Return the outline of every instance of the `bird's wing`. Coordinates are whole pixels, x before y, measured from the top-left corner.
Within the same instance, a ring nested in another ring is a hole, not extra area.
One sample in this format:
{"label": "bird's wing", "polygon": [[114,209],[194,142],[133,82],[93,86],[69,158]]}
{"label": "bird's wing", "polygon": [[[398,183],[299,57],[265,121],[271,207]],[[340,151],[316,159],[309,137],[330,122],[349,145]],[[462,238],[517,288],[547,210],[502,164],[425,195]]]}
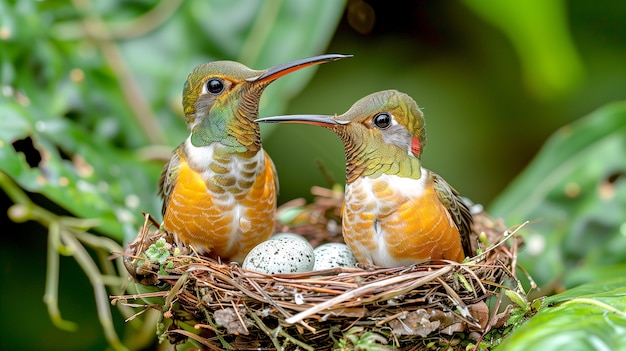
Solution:
{"label": "bird's wing", "polygon": [[440,200],[444,205],[450,214],[458,229],[461,236],[462,244],[465,255],[469,257],[473,256],[470,241],[471,227],[473,220],[473,218],[468,207],[461,199],[458,192],[445,181],[445,180],[435,173],[431,172],[433,179],[436,192]]}
{"label": "bird's wing", "polygon": [[178,174],[178,170],[180,163],[180,156],[182,148],[182,144],[174,150],[172,156],[168,162],[164,167],[161,173],[158,183],[158,194],[162,197],[163,201],[162,210],[162,214],[165,215],[170,196],[172,192]]}

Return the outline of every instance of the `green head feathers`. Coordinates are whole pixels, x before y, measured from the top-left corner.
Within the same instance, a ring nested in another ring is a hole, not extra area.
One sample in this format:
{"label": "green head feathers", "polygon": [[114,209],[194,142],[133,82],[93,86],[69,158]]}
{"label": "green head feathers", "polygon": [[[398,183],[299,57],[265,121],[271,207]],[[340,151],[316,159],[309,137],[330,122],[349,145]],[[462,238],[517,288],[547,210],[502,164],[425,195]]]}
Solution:
{"label": "green head feathers", "polygon": [[424,116],[414,100],[407,94],[393,90],[385,90],[368,95],[355,102],[346,113],[336,116],[334,120],[348,122],[355,128],[362,128],[368,130],[371,135],[367,138],[381,139],[388,144],[392,144],[420,159],[423,147],[426,141],[426,133]]}
{"label": "green head feathers", "polygon": [[264,72],[253,70],[239,63],[230,61],[217,61],[197,66],[189,75],[183,90],[183,105],[186,121],[192,133],[191,138],[192,144],[196,146],[205,146],[217,141],[237,152],[244,152],[248,150],[256,151],[261,148],[259,130],[252,121],[258,117],[258,106],[262,92],[270,82],[259,84],[249,83],[247,79],[258,77]]}
{"label": "green head feathers", "polygon": [[393,90],[387,90],[371,94],[359,100],[344,114],[331,116],[309,115],[275,116],[261,119],[256,122],[287,122],[319,125],[329,129],[336,133],[344,143],[347,165],[347,180],[349,184],[361,176],[376,178],[383,174],[393,174],[405,177],[417,179],[421,177],[421,169],[420,158],[426,139],[425,123],[423,114],[413,99],[406,94]]}
{"label": "green head feathers", "polygon": [[195,146],[206,146],[216,141],[236,152],[257,151],[261,148],[260,134],[258,125],[253,122],[258,116],[259,102],[263,91],[273,81],[285,75],[305,67],[340,59],[349,56],[336,54],[329,54],[302,59],[272,67],[265,70],[253,70],[240,63],[229,61],[219,61],[203,64],[196,67],[189,75],[183,89],[183,108],[186,120],[191,132],[191,143]]}
{"label": "green head feathers", "polygon": [[332,128],[344,143],[347,162],[347,182],[351,182],[362,176],[376,178],[383,174],[393,174],[405,177],[417,179],[421,177],[421,165],[420,160],[422,151],[426,138],[425,121],[422,113],[413,99],[406,94],[393,90],[387,90],[371,94],[359,100],[345,113],[334,118],[339,122],[347,124]]}

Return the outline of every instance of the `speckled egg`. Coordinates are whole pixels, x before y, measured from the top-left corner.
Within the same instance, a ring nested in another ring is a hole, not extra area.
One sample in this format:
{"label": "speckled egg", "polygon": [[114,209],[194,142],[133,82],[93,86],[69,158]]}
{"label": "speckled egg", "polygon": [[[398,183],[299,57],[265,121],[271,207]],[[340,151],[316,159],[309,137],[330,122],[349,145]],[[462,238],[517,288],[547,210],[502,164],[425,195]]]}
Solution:
{"label": "speckled egg", "polygon": [[313,270],[315,259],[312,246],[305,239],[294,234],[272,237],[272,238],[259,244],[250,251],[242,264],[242,268],[262,273],[271,274],[307,272]]}
{"label": "speckled egg", "polygon": [[284,232],[282,233],[277,233],[273,235],[268,239],[270,240],[284,238],[295,238],[308,242],[306,238],[301,235],[293,233]]}
{"label": "speckled egg", "polygon": [[355,267],[357,261],[349,247],[342,243],[328,243],[319,246],[314,250],[315,262],[313,270],[315,271],[339,267]]}

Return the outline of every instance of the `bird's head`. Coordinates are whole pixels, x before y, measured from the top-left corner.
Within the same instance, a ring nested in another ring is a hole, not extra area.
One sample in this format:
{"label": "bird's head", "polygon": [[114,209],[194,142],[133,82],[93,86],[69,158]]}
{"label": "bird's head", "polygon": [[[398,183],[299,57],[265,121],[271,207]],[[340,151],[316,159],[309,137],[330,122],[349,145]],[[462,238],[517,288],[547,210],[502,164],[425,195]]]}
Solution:
{"label": "bird's head", "polygon": [[295,115],[268,117],[257,120],[257,122],[277,122],[311,124],[325,127],[336,133],[341,139],[344,145],[347,161],[347,173],[348,183],[361,176],[377,177],[383,174],[395,174],[407,177],[417,178],[421,177],[420,160],[426,139],[425,120],[422,112],[412,98],[406,94],[393,90],[387,90],[371,94],[355,102],[349,110],[343,114],[330,116],[318,115]]}
{"label": "bird's head", "polygon": [[196,146],[207,145],[215,141],[222,142],[230,146],[235,143],[244,144],[240,147],[246,148],[253,144],[261,145],[258,136],[258,126],[253,122],[258,116],[259,104],[262,93],[269,84],[277,79],[297,70],[310,66],[340,59],[349,56],[336,54],[328,54],[303,59],[275,66],[265,70],[253,70],[240,63],[231,61],[216,61],[199,65],[190,73],[185,83],[183,91],[183,109],[186,121],[192,133],[192,143]]}

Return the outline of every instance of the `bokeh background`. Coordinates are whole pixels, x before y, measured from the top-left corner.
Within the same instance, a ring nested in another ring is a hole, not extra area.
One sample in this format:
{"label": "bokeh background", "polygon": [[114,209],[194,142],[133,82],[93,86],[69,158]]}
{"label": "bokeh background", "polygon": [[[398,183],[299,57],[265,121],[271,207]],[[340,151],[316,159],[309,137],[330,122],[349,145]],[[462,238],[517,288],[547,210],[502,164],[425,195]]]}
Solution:
{"label": "bokeh background", "polygon": [[[361,97],[379,90],[396,89],[410,94],[424,110],[427,124],[427,142],[423,157],[425,166],[441,174],[463,194],[480,203],[489,204],[529,162],[550,134],[560,127],[585,115],[602,105],[626,97],[626,75],[623,12],[606,2],[606,6],[578,1],[531,1],[517,7],[514,1],[482,7],[479,1],[442,2],[412,1],[389,4],[384,1],[368,1],[375,15],[372,30],[365,35],[357,31],[344,16],[326,52],[354,53],[354,58],[321,67],[306,88],[290,102],[287,113],[342,113]],[[273,155],[283,182],[281,193],[283,201],[306,193],[311,178],[319,185],[325,182],[311,160],[320,159],[333,173],[337,181],[343,181],[343,158],[341,145],[331,134],[314,127],[280,125],[276,135],[270,135],[264,143]],[[303,157],[293,157],[294,149],[302,152]]]}
{"label": "bokeh background", "polygon": [[[2,233],[0,251],[0,349],[96,350],[108,347],[97,312],[92,284],[71,254],[59,256],[59,308],[64,319],[77,323],[76,332],[55,327],[43,302],[49,255],[50,227],[77,227],[58,216],[100,219],[90,233],[121,243],[132,238],[141,222],[141,210],[159,215],[160,201],[156,195],[156,178],[171,150],[187,136],[180,104],[183,81],[196,64],[219,59],[235,60],[259,69],[294,59],[324,53],[347,53],[355,57],[297,72],[271,85],[263,96],[261,116],[289,113],[331,114],[344,112],[358,99],[377,90],[398,89],[414,97],[426,114],[428,138],[423,157],[424,165],[440,174],[464,195],[491,208],[511,226],[527,219],[534,221],[527,233],[538,253],[524,257],[545,294],[591,280],[600,275],[620,274],[626,268],[624,172],[626,153],[623,109],[602,110],[586,122],[562,129],[614,143],[584,157],[577,156],[587,148],[556,143],[554,148],[574,151],[547,160],[513,190],[509,187],[554,132],[607,105],[626,98],[626,12],[619,1],[542,0],[485,2],[479,1],[285,0],[254,2],[241,0],[179,1],[64,1],[0,0],[0,169]],[[280,203],[299,197],[310,198],[311,185],[331,186],[318,163],[340,184],[344,181],[343,147],[333,133],[311,126],[263,126],[263,143],[276,165],[281,183]],[[594,160],[594,172],[585,174],[589,188],[559,188],[531,204],[545,215],[524,211],[513,213],[514,205],[533,193],[533,185],[569,159],[575,159],[577,170]],[[128,347],[153,349],[154,334],[127,325],[117,309],[112,309],[114,328]],[[602,202],[595,195],[596,187],[604,181],[617,194]],[[106,248],[85,244],[92,259],[107,257]],[[27,211],[31,203],[54,215],[43,219]],[[581,265],[586,269],[568,282],[566,272]]]}

